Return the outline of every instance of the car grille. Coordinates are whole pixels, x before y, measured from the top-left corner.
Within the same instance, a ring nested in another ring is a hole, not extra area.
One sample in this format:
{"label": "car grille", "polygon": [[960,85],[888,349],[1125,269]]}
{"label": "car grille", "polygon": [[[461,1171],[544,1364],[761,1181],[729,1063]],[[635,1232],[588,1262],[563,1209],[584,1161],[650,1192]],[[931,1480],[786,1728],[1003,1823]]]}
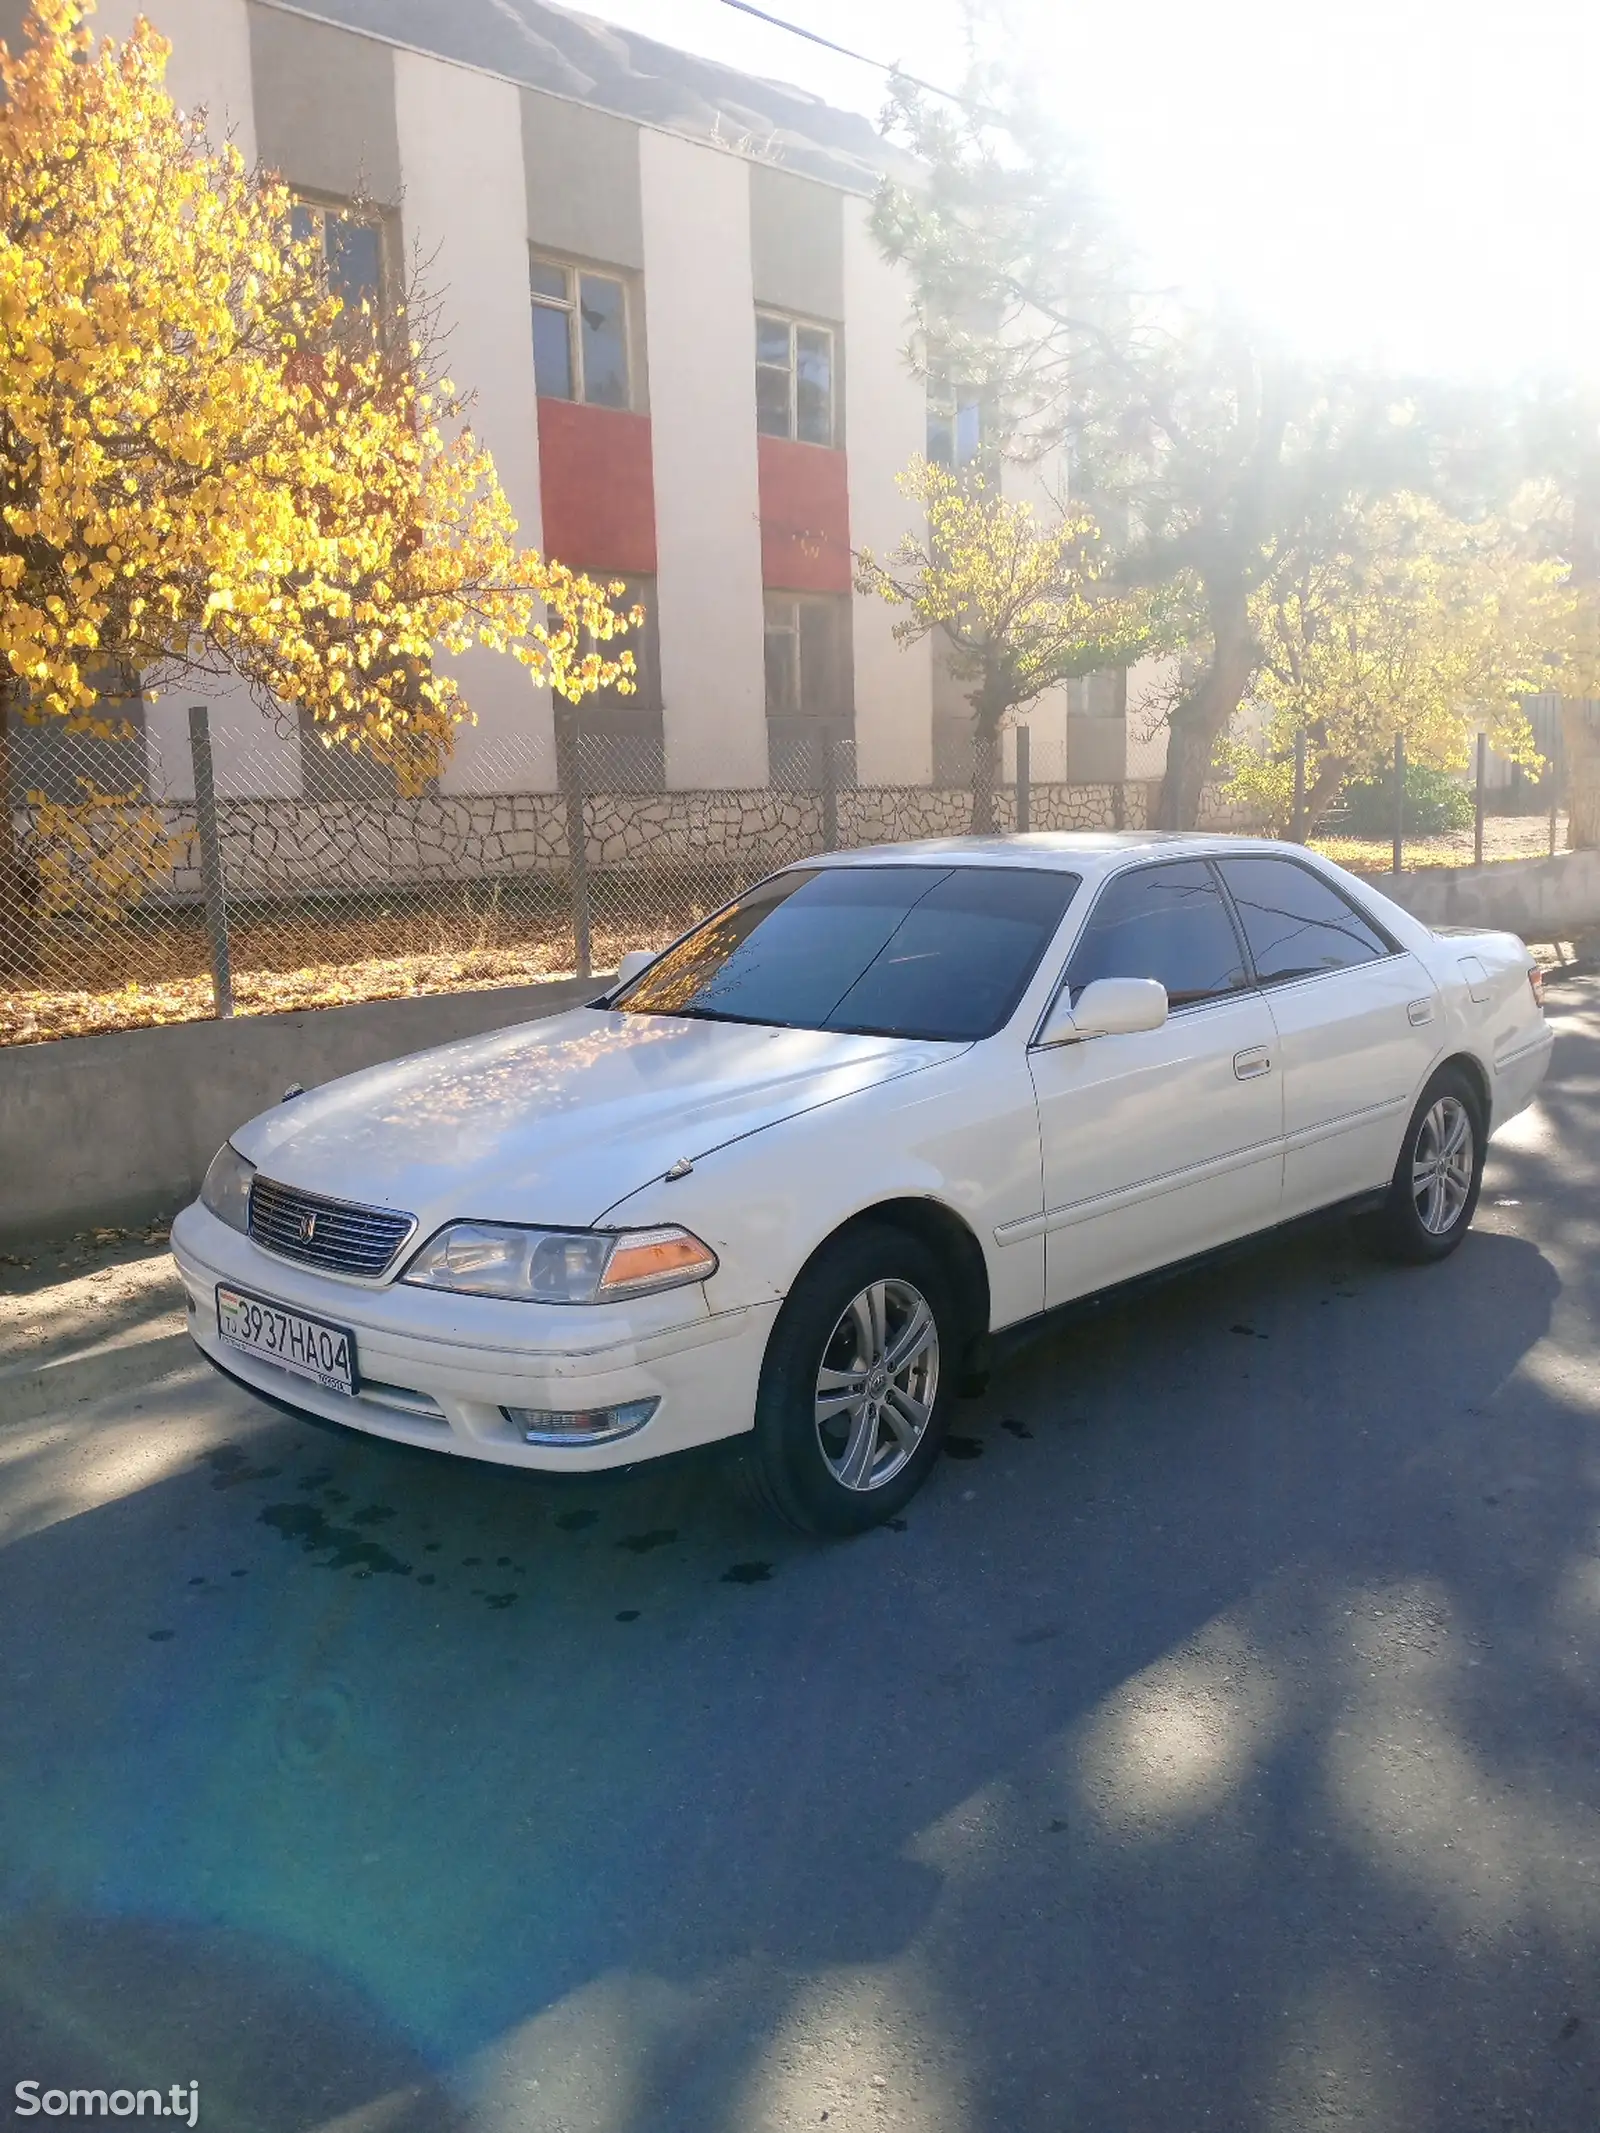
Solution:
{"label": "car grille", "polygon": [[328,1271],[367,1278],[378,1277],[388,1268],[415,1225],[413,1215],[340,1202],[291,1188],[258,1174],[252,1182],[249,1205],[249,1232],[252,1240],[279,1256]]}

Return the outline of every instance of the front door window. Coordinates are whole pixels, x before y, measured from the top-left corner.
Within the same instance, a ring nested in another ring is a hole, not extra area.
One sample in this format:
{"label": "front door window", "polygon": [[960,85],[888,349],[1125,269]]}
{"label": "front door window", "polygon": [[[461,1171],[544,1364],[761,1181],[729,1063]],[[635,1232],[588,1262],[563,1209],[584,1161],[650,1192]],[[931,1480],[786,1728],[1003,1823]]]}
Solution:
{"label": "front door window", "polygon": [[1099,897],[1071,963],[1069,978],[1074,1000],[1088,982],[1105,977],[1154,978],[1166,987],[1170,1008],[1175,1010],[1245,989],[1251,983],[1238,935],[1209,866],[1204,861],[1165,863],[1115,877]]}

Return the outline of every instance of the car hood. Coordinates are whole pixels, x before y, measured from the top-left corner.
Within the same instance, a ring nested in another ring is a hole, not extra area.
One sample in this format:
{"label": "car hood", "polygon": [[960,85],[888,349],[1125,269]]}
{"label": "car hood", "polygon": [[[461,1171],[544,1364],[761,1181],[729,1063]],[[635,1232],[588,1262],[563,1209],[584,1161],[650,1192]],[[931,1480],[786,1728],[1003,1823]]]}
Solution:
{"label": "car hood", "polygon": [[583,1228],[684,1157],[692,1160],[794,1115],[943,1060],[965,1047],[947,1044],[584,1009],[461,1041],[336,1080],[259,1116],[232,1137],[234,1147],[276,1181],[332,1197],[410,1212],[425,1232],[445,1220],[470,1218]]}

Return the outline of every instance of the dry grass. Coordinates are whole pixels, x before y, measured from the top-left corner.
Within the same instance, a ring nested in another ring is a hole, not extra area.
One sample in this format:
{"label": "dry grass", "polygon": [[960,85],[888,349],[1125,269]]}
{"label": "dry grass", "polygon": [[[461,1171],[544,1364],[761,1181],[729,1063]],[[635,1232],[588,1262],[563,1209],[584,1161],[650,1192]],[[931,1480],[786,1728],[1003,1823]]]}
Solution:
{"label": "dry grass", "polygon": [[[266,1014],[465,989],[530,983],[544,977],[570,974],[526,956],[477,952],[462,956],[370,957],[354,963],[308,965],[292,972],[242,971],[233,974],[234,1009],[237,1014]],[[0,1044],[17,1044],[212,1018],[213,995],[210,977],[192,975],[155,982],[134,980],[113,991],[24,988],[0,997]]]}
{"label": "dry grass", "polygon": [[[445,912],[387,909],[246,919],[229,933],[235,1013],[268,1014],[428,994],[526,984],[574,973],[571,921],[565,911]],[[212,1018],[213,996],[205,936],[193,919],[166,916],[73,941],[49,940],[31,982],[10,981],[0,996],[0,1045],[21,1044]],[[721,900],[682,896],[627,917],[599,911],[593,927],[591,965],[607,972],[629,948],[663,945]]]}
{"label": "dry grass", "polygon": [[[1485,862],[1548,857],[1550,853],[1549,819],[1547,815],[1490,817],[1485,822]],[[1353,872],[1368,874],[1389,873],[1392,865],[1392,840],[1384,838],[1356,838],[1331,835],[1311,839],[1312,848]],[[1471,866],[1474,860],[1474,831],[1470,828],[1426,838],[1407,839],[1403,848],[1404,869]],[[1557,814],[1556,851],[1565,850],[1566,816]]]}

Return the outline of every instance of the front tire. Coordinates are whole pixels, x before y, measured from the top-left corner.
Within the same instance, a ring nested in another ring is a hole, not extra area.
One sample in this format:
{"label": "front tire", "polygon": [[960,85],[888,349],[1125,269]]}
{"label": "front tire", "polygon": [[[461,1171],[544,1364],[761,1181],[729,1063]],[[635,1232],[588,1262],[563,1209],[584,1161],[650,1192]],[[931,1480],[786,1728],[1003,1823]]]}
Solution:
{"label": "front tire", "polygon": [[749,1465],[758,1496],[786,1523],[812,1534],[840,1537],[868,1530],[896,1514],[921,1486],[938,1455],[948,1418],[960,1349],[960,1316],[949,1276],[939,1257],[919,1239],[887,1226],[871,1225],[848,1233],[823,1250],[800,1274],[776,1323],[763,1365]]}
{"label": "front tire", "polygon": [[1375,1241],[1385,1256],[1409,1263],[1433,1263],[1457,1249],[1471,1224],[1480,1193],[1486,1150],[1486,1135],[1481,1094],[1460,1068],[1446,1067],[1428,1084],[1409,1121],[1386,1204],[1376,1221]]}

